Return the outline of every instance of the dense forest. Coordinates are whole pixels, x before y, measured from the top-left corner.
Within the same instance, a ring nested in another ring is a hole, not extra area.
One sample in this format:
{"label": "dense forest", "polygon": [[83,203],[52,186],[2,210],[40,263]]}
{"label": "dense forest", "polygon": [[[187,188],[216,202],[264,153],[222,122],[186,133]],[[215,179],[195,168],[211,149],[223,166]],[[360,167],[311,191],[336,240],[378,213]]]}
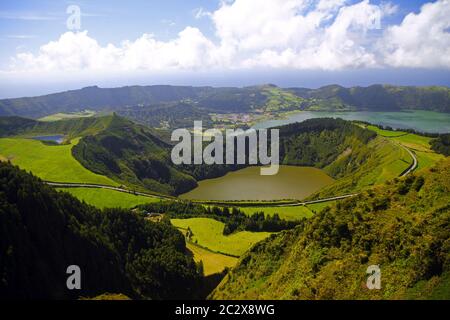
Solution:
{"label": "dense forest", "polygon": [[312,166],[323,168],[331,163],[348,148],[353,146],[356,143],[365,145],[372,139],[376,137],[376,133],[372,131],[364,129],[350,122],[340,119],[324,118],[310,119],[300,123],[289,124],[280,128],[280,145],[281,163],[289,165]]}
{"label": "dense forest", "polygon": [[[191,256],[186,253],[184,236],[168,223],[153,223],[127,210],[109,209],[102,211],[82,203],[67,193],[59,192],[44,184],[37,178],[5,162],[0,162],[0,298],[17,299],[69,299],[94,296],[107,292],[124,294],[135,299],[157,299],[198,298],[201,275]],[[71,265],[78,265],[81,269],[82,290],[68,290],[66,286],[66,268]]]}
{"label": "dense forest", "polygon": [[[211,295],[213,299],[416,299],[450,299],[450,160],[446,159],[435,167],[401,179],[396,179],[364,192],[359,196],[338,202],[291,230],[285,231],[259,243],[244,256],[237,267],[233,269]],[[368,290],[366,286],[366,271],[369,265],[379,265],[381,269],[381,290]]]}
{"label": "dense forest", "polygon": [[430,142],[431,146],[432,149],[437,152],[445,155],[446,156],[450,156],[450,134],[443,134],[441,135],[440,135],[435,139]]}

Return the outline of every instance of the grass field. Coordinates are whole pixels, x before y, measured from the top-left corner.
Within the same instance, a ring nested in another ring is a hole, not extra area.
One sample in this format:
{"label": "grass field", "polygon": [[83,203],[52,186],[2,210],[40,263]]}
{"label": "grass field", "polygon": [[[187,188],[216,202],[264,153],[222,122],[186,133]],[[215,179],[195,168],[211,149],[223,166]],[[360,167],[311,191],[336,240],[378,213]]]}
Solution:
{"label": "grass field", "polygon": [[401,136],[398,137],[394,137],[393,140],[398,142],[407,147],[413,150],[420,151],[431,151],[430,146],[430,142],[432,138],[428,137],[426,137],[414,134],[409,134]]}
{"label": "grass field", "polygon": [[394,140],[408,148],[412,150],[416,155],[418,162],[418,166],[417,170],[419,170],[430,167],[440,160],[445,158],[445,156],[441,154],[436,153],[431,149],[430,142],[432,138],[422,136],[414,134],[409,134],[403,136],[392,138]]}
{"label": "grass field", "polygon": [[324,208],[332,205],[338,201],[326,201],[328,202],[323,202],[311,204],[308,204],[307,207],[310,210],[314,213],[318,213],[324,209]]}
{"label": "grass field", "polygon": [[[365,158],[360,166],[352,174],[339,179],[333,184],[324,188],[317,193],[318,198],[322,198],[345,194],[349,193],[358,192],[374,185],[381,184],[388,180],[398,177],[405,170],[410,166],[413,160],[407,151],[396,143],[394,143],[387,138],[383,137],[378,137],[369,142],[368,146],[369,150],[363,155]],[[332,170],[333,163],[330,168],[326,167],[324,171]]]}
{"label": "grass field", "polygon": [[389,138],[394,141],[408,148],[414,152],[418,160],[418,170],[419,170],[433,166],[434,164],[445,157],[442,155],[435,152],[431,149],[430,142],[432,138],[410,133],[399,131],[395,131],[383,130],[378,128],[374,126],[367,126],[367,128],[376,132],[380,135]]}
{"label": "grass field", "polygon": [[239,209],[249,216],[257,212],[264,212],[266,216],[268,215],[270,216],[276,213],[283,219],[293,221],[298,220],[302,218],[309,218],[313,216],[313,212],[305,206],[288,206],[284,207],[240,207]]}
{"label": "grass field", "polygon": [[91,205],[101,208],[132,208],[138,205],[147,203],[160,201],[160,198],[154,198],[136,195],[126,193],[117,191],[105,189],[83,188],[58,188],[59,191],[67,192],[71,194],[77,198]]}
{"label": "grass field", "polygon": [[300,104],[303,99],[289,92],[284,91],[274,87],[272,88],[266,88],[263,93],[268,96],[268,100],[265,107],[267,111],[281,111],[285,109],[288,109]]}
{"label": "grass field", "polygon": [[47,122],[51,122],[56,121],[67,119],[82,118],[91,117],[93,116],[97,113],[93,111],[86,111],[84,112],[64,113],[58,113],[44,117],[39,119],[39,121]]}
{"label": "grass field", "polygon": [[48,145],[36,140],[28,139],[2,138],[0,141],[0,155],[10,160],[13,164],[17,165],[21,168],[31,172],[44,180],[56,182],[91,183],[117,186],[119,184],[104,176],[93,173],[85,168],[72,156],[71,151],[72,147],[78,143],[79,139],[73,139],[71,144],[63,145]]}
{"label": "grass field", "polygon": [[398,131],[384,130],[372,125],[368,125],[367,128],[368,129],[374,131],[379,135],[385,137],[396,137],[409,134],[403,131]]}
{"label": "grass field", "polygon": [[222,272],[226,267],[231,268],[235,266],[239,258],[232,257],[207,250],[196,245],[188,242],[186,247],[193,253],[194,261],[198,262],[202,261],[204,270],[204,275],[207,276],[213,274]]}
{"label": "grass field", "polygon": [[242,231],[226,236],[223,235],[224,223],[218,221],[213,219],[205,218],[193,218],[189,219],[172,219],[171,221],[174,226],[181,229],[186,229],[189,227],[193,233],[192,241],[195,242],[202,247],[210,249],[212,251],[219,253],[223,253],[236,256],[240,256],[250,248],[254,244],[264,239],[271,234],[267,232],[254,232]]}

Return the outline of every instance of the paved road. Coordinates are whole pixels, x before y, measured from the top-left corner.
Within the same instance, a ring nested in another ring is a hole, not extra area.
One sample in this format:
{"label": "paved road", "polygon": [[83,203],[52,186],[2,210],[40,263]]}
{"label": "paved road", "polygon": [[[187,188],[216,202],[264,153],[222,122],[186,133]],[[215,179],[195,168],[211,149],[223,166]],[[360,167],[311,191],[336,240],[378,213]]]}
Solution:
{"label": "paved road", "polygon": [[112,190],[130,194],[138,195],[146,197],[166,199],[174,199],[173,197],[161,195],[146,193],[135,191],[130,190],[118,187],[111,186],[105,185],[94,184],[74,183],[61,183],[57,182],[43,181],[47,184],[51,186],[63,188],[95,188]]}
{"label": "paved road", "polygon": [[413,159],[413,163],[410,166],[404,173],[399,176],[402,177],[403,177],[407,175],[416,169],[418,165],[418,162],[416,157],[414,153],[408,148],[400,144],[399,145],[407,151],[412,158]]}

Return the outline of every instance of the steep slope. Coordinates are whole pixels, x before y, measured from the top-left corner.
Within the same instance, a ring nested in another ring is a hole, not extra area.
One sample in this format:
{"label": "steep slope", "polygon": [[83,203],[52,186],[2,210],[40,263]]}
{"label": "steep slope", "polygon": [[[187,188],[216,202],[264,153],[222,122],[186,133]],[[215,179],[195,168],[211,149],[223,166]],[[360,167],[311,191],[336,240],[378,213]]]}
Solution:
{"label": "steep slope", "polygon": [[106,128],[96,134],[83,137],[80,141],[72,150],[72,154],[81,164],[93,172],[105,175],[125,184],[167,194],[178,194],[194,188],[197,184],[194,178],[182,172],[170,160],[170,146],[159,139],[147,127],[141,126],[123,118],[113,115],[109,124]]}
{"label": "steep slope", "polygon": [[381,137],[377,137],[376,133],[365,129],[353,123],[339,119],[324,119],[312,119],[299,123],[280,127],[280,147],[281,163],[289,165],[312,166],[322,169],[329,175],[336,179],[334,183],[320,190],[310,197],[315,199],[331,197],[360,191],[377,184],[383,183],[387,180],[397,177],[413,163],[411,157],[404,148]]}
{"label": "steep slope", "polygon": [[[100,211],[79,201],[67,193],[58,192],[31,175],[5,162],[0,162],[0,299],[70,299],[82,296],[94,296],[105,292],[122,293],[134,298],[169,299],[196,297],[200,276],[193,260],[186,252],[184,237],[168,223],[152,223],[126,210],[117,209]],[[71,265],[78,265],[81,270],[81,290],[68,290],[66,286],[66,268]]]}
{"label": "steep slope", "polygon": [[[410,299],[419,298],[450,299],[450,159],[447,158],[436,167],[423,171],[418,175],[392,181],[368,191],[357,197],[342,201],[326,209],[295,229],[275,235],[254,246],[240,261],[239,265],[231,271],[210,296],[214,299]],[[366,271],[369,265],[379,265],[381,269],[381,290],[368,290],[366,286]]]}

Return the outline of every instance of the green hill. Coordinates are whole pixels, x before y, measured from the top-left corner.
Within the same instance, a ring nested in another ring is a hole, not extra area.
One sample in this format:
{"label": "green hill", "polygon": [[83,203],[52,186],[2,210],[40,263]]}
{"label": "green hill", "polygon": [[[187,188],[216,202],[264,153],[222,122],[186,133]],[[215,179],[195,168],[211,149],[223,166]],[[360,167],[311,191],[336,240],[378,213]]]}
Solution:
{"label": "green hill", "polygon": [[[374,85],[367,87],[358,87],[346,88],[336,85],[327,86],[316,89],[296,88],[281,89],[273,85],[254,86],[239,88],[223,88],[156,85],[158,86],[134,86],[115,88],[106,88],[92,87],[35,97],[30,97],[0,100],[0,116],[22,116],[36,119],[58,113],[68,113],[81,112],[85,110],[100,111],[117,111],[138,120],[138,114],[143,114],[150,122],[155,121],[150,117],[154,113],[153,109],[159,109],[155,114],[167,121],[172,121],[174,113],[169,112],[164,108],[160,108],[161,104],[187,104],[197,112],[206,117],[208,112],[220,112],[224,113],[243,112],[253,112],[257,110],[263,110],[271,112],[294,110],[355,110],[394,111],[402,109],[419,109],[446,112],[450,112],[450,89],[446,87],[408,87],[385,85]],[[180,120],[185,112],[178,110]]]}
{"label": "green hill", "polygon": [[[423,170],[418,174],[390,181],[383,185],[364,192],[360,196],[337,202],[294,229],[277,234],[255,245],[226,277],[209,297],[215,299],[450,299],[450,160],[446,159],[433,168]],[[379,265],[381,269],[381,290],[369,290],[365,287],[367,276],[366,271],[369,265]]]}
{"label": "green hill", "polygon": [[70,119],[66,119],[58,121],[43,122],[19,117],[0,117],[0,137],[9,136],[31,137],[42,134],[59,134],[66,135],[68,139],[97,133],[107,128],[111,123],[115,115],[109,115],[107,116]]}
{"label": "green hill", "polygon": [[[183,235],[167,222],[153,223],[127,210],[111,209],[102,211],[82,203],[67,193],[59,192],[44,184],[37,178],[5,162],[0,162],[0,275],[0,299],[75,299],[81,297],[92,297],[107,292],[121,293],[136,299],[177,299],[198,297],[198,290],[200,283],[200,275],[190,253],[186,249]],[[67,275],[66,270],[69,265],[78,265],[81,270],[81,290],[68,290],[66,286]]]}
{"label": "green hill", "polygon": [[170,157],[170,146],[155,136],[151,130],[146,127],[138,125],[119,116],[113,115],[107,127],[96,134],[83,137],[80,141],[72,150],[73,155],[83,166],[96,173],[101,174],[128,185],[167,194],[179,194],[194,188],[197,184],[194,178],[183,172],[172,163]]}

